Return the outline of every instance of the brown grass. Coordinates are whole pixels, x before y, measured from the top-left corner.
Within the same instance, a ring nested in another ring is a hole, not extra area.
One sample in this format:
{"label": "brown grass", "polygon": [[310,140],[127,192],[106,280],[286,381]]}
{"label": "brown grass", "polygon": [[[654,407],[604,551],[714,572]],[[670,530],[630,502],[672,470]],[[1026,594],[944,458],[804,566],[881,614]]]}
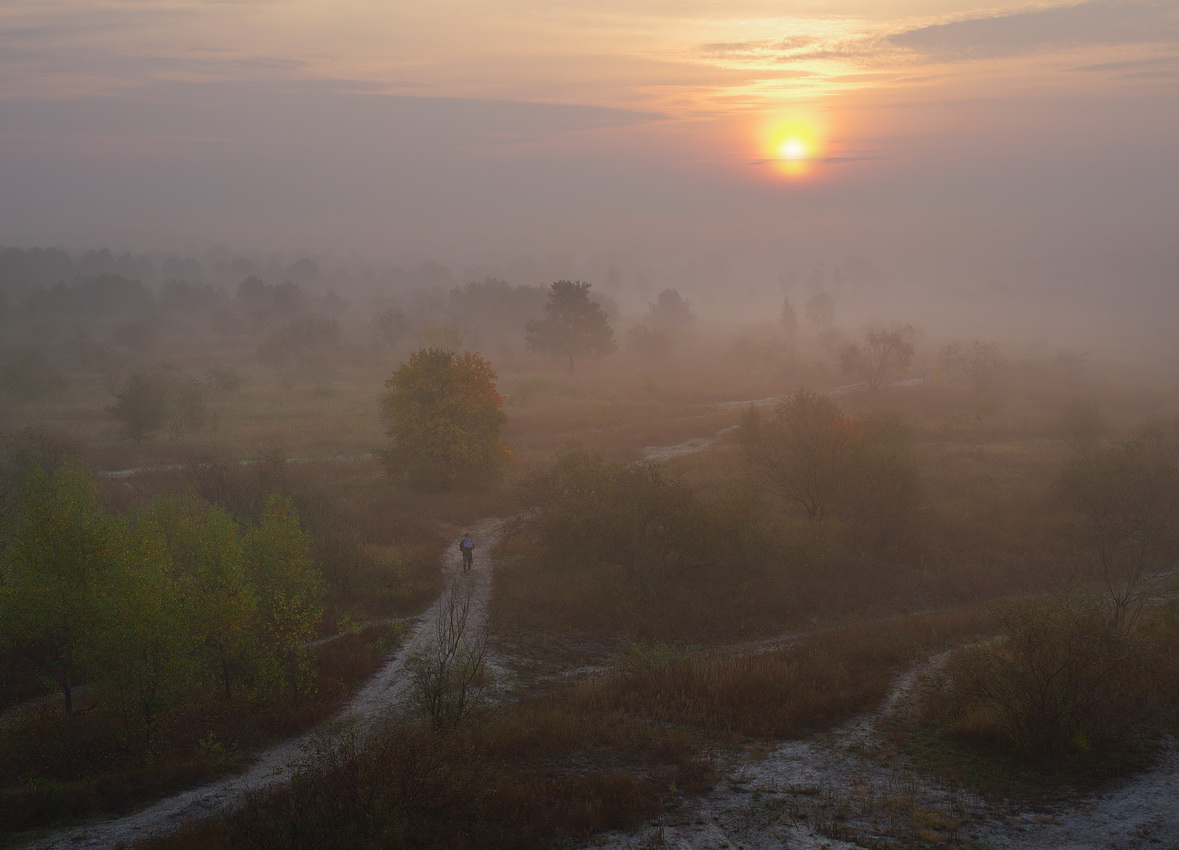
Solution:
{"label": "brown grass", "polygon": [[826,727],[869,707],[883,696],[895,666],[976,633],[981,621],[976,613],[963,612],[832,632],[776,652],[730,657],[651,648],[626,655],[612,674],[489,711],[455,732],[436,732],[417,726],[397,726],[371,746],[311,752],[305,772],[288,788],[258,798],[230,819],[198,826],[176,836],[143,844],[146,849],[320,846],[326,847],[533,848],[582,839],[602,830],[628,828],[712,784],[715,755],[749,736],[787,737]]}
{"label": "brown grass", "polygon": [[376,671],[400,632],[390,625],[373,625],[320,646],[317,656],[318,679],[315,694],[296,705],[285,702],[252,702],[239,698],[228,704],[212,690],[204,697],[190,696],[166,717],[159,732],[156,753],[149,759],[120,733],[122,725],[108,695],[97,684],[78,693],[78,710],[67,716],[55,701],[24,712],[4,729],[0,745],[0,841],[19,831],[87,817],[116,815],[139,804],[191,787],[249,760],[250,754],[322,722],[340,709],[350,693]]}

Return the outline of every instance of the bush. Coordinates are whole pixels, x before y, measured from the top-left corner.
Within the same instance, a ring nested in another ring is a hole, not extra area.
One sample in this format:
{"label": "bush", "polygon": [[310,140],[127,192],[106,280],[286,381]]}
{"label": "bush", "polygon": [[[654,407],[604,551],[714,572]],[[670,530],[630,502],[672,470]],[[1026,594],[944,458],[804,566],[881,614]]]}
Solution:
{"label": "bush", "polygon": [[1114,746],[1126,740],[1137,725],[1157,711],[1161,701],[1148,636],[1117,629],[1105,616],[1105,609],[1098,599],[1081,595],[1024,603],[1004,613],[1002,634],[994,640],[957,651],[949,663],[939,687],[927,705],[928,715],[953,736],[1001,744],[1021,755],[1034,758],[1081,753]]}

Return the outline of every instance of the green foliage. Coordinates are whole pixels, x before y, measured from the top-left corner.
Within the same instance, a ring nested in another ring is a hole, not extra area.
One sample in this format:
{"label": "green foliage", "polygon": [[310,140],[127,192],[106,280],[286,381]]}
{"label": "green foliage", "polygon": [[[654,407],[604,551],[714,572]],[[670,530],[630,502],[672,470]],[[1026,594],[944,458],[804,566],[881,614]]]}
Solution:
{"label": "green foliage", "polygon": [[262,642],[270,651],[270,676],[284,681],[294,699],[306,694],[314,684],[310,672],[310,648],[308,644],[323,614],[319,603],[323,593],[321,576],[311,558],[310,540],[300,527],[298,515],[290,498],[276,493],[267,501],[260,523],[246,534],[245,544],[249,566],[258,589]]}
{"label": "green foliage", "polygon": [[590,284],[578,281],[559,280],[551,285],[544,318],[529,320],[526,324],[526,347],[546,356],[568,360],[570,371],[578,359],[596,358],[612,353],[616,348],[607,316],[601,305],[589,298]]}
{"label": "green foliage", "polygon": [[102,630],[104,613],[101,600],[110,596],[119,578],[117,574],[121,543],[116,523],[101,511],[93,476],[79,461],[66,461],[52,478],[39,469],[32,470],[19,496],[11,503],[6,530],[7,543],[0,558],[0,628],[6,643],[16,644],[36,659],[37,666],[60,684],[67,711],[72,710],[72,689],[79,673],[96,652]]}
{"label": "green foliage", "polygon": [[245,549],[240,528],[224,510],[194,500],[180,503],[170,500],[158,500],[144,518],[162,535],[168,547],[174,568],[174,581],[186,603],[183,615],[190,633],[201,649],[205,680],[219,682],[227,701],[232,698],[235,673],[250,669],[258,657],[259,645],[253,626],[258,605],[257,590],[247,567]]}
{"label": "green foliage", "polygon": [[489,362],[471,351],[458,354],[435,347],[416,351],[385,383],[389,391],[383,401],[388,417],[391,446],[383,453],[384,462],[391,473],[407,477],[411,484],[422,489],[448,489],[463,483],[482,484],[496,479],[511,457],[500,437],[507,417],[502,411],[503,401],[495,386],[496,375]]}
{"label": "green foliage", "polygon": [[101,633],[92,650],[92,669],[113,687],[129,741],[142,734],[138,748],[152,754],[155,750],[155,733],[157,721],[189,687],[196,637],[190,629],[182,586],[177,579],[165,539],[154,522],[147,518],[131,526],[116,524],[114,569],[110,581],[99,587],[95,602],[99,608]]}

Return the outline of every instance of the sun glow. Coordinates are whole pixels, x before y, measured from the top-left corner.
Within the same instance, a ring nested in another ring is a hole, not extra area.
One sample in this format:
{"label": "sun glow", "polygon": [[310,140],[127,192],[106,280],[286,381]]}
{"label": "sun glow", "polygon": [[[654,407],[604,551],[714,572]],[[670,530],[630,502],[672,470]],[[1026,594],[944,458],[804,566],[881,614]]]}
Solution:
{"label": "sun glow", "polygon": [[823,149],[821,128],[818,120],[808,117],[793,117],[786,119],[778,119],[767,124],[762,131],[762,148],[765,163],[772,165],[775,172],[786,177],[801,177],[812,173],[816,164],[823,159]]}

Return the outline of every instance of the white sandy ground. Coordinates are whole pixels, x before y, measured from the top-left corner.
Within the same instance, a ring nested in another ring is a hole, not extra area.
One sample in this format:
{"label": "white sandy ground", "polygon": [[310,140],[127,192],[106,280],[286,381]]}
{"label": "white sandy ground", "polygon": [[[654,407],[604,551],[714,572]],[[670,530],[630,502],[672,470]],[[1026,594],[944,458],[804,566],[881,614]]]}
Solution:
{"label": "white sandy ground", "polygon": [[788,742],[767,754],[752,754],[732,767],[710,793],[667,813],[636,832],[605,834],[583,845],[583,850],[645,850],[649,848],[763,850],[865,850],[880,847],[920,847],[946,841],[975,850],[1172,850],[1179,847],[1179,745],[1169,740],[1153,768],[1116,784],[1103,793],[1038,811],[988,805],[983,799],[916,773],[897,752],[892,752],[879,733],[880,725],[905,708],[919,678],[942,661],[945,653],[901,676],[878,711],[806,740]]}
{"label": "white sandy ground", "polygon": [[470,529],[481,546],[472,571],[465,573],[458,569],[459,556],[456,550],[447,560],[455,582],[417,621],[414,630],[384,667],[367,682],[342,711],[325,726],[281,743],[262,753],[246,771],[170,797],[126,817],[62,831],[27,845],[42,850],[63,850],[67,848],[113,848],[174,830],[185,823],[232,811],[244,801],[246,793],[288,781],[308,746],[328,736],[354,735],[364,737],[376,729],[380,721],[406,708],[408,679],[404,674],[405,661],[416,651],[425,649],[436,636],[436,625],[450,593],[470,588],[473,596],[469,627],[480,630],[485,628],[491,569],[490,549],[499,537],[502,519],[487,519]]}
{"label": "white sandy ground", "polygon": [[[1179,850],[1179,744],[1168,742],[1152,769],[1113,785],[1105,792],[1045,811],[1027,811],[987,806],[981,799],[917,774],[881,739],[880,724],[905,707],[918,679],[945,656],[940,656],[900,677],[879,710],[827,733],[783,744],[769,753],[756,752],[732,766],[711,792],[668,813],[635,833],[601,835],[583,847],[619,850],[665,847],[687,850],[741,849],[746,850],[855,850],[883,846],[920,846],[914,823],[975,850]],[[188,822],[233,811],[249,792],[288,781],[309,746],[326,736],[369,735],[384,718],[405,710],[408,681],[403,672],[407,658],[436,639],[436,627],[452,586],[414,624],[414,630],[390,661],[362,688],[342,712],[323,727],[285,742],[261,754],[249,770],[163,800],[127,817],[59,832],[28,845],[43,850],[126,847],[143,838],[169,832]],[[503,519],[487,519],[470,529],[481,547],[472,573],[461,573],[456,552],[447,561],[459,589],[472,588],[472,627],[485,628],[492,566],[488,553],[502,531]],[[712,437],[643,450],[644,459],[657,461],[705,449],[732,428]],[[781,646],[796,635],[744,645],[746,651]],[[506,668],[489,657],[489,668],[500,673],[500,688],[509,689]],[[771,404],[778,398],[738,404]]]}

